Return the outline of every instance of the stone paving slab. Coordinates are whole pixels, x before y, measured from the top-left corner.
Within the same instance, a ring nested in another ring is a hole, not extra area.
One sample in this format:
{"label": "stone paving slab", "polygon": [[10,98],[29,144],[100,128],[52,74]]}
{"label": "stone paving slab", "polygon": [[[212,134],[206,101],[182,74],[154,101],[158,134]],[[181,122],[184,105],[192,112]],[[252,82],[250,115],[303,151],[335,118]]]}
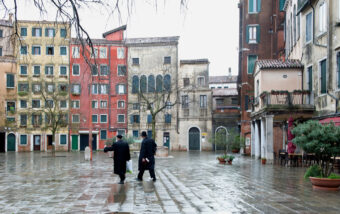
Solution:
{"label": "stone paving slab", "polygon": [[328,213],[340,213],[340,193],[316,191],[312,189],[310,182],[303,179],[305,168],[289,168],[278,165],[261,165],[260,161],[245,157],[237,156],[232,165],[219,165],[216,160],[216,154],[207,152],[187,152],[171,153],[171,158],[162,158],[156,159],[156,170],[157,182],[150,181],[148,172],[145,173],[143,182],[135,181],[137,166],[137,157],[133,158],[134,174],[127,174],[127,179],[124,185],[117,184],[118,177],[112,173],[112,160],[106,154],[99,152],[94,153],[92,162],[85,161],[83,152],[58,153],[58,158],[49,157],[47,153],[12,153],[0,154],[0,213],[162,213]]}

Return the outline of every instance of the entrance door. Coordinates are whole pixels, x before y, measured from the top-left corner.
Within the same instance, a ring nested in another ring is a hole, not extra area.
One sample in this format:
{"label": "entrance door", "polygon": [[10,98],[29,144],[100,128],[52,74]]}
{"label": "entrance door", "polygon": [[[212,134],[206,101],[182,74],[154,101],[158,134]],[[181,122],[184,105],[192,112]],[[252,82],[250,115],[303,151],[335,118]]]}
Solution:
{"label": "entrance door", "polygon": [[5,152],[5,134],[6,133],[2,132],[0,134],[0,152]]}
{"label": "entrance door", "polygon": [[7,151],[15,151],[15,135],[13,134],[9,134],[7,137]]}
{"label": "entrance door", "polygon": [[[81,134],[80,137],[80,150],[83,151],[85,150],[86,146],[89,146],[89,134]],[[92,150],[95,151],[96,149],[96,141],[97,143],[96,136],[98,135],[94,134],[92,136]]]}
{"label": "entrance door", "polygon": [[189,130],[189,150],[200,150],[200,132],[198,128],[194,127]]}
{"label": "entrance door", "polygon": [[170,148],[170,137],[169,132],[164,132],[163,137],[163,146],[165,146],[169,148]]}
{"label": "entrance door", "polygon": [[72,150],[78,150],[78,135],[72,135],[72,140],[71,138],[72,142]]}
{"label": "entrance door", "polygon": [[47,135],[47,150],[52,150],[52,135]]}
{"label": "entrance door", "polygon": [[92,137],[92,150],[95,151],[97,147],[97,134],[93,134]]}
{"label": "entrance door", "polygon": [[39,135],[34,135],[33,137],[34,147],[34,151],[40,151],[41,140],[41,136]]}
{"label": "entrance door", "polygon": [[223,128],[219,128],[216,133],[215,136],[215,149],[218,150],[226,150],[227,130]]}

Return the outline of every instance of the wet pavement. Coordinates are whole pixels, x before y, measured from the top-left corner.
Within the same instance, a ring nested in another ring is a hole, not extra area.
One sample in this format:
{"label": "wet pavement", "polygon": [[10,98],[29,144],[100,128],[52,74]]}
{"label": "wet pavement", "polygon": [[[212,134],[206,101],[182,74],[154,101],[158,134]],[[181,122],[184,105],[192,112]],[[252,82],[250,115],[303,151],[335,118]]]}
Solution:
{"label": "wet pavement", "polygon": [[133,174],[127,174],[127,179],[124,185],[117,184],[119,178],[112,173],[112,161],[107,154],[100,152],[94,153],[92,162],[84,161],[84,153],[78,152],[72,153],[57,153],[57,157],[52,158],[49,153],[0,153],[0,213],[340,213],[340,192],[333,192],[313,191],[310,182],[303,179],[305,168],[291,168],[278,165],[261,165],[259,160],[255,160],[248,157],[237,156],[232,165],[221,165],[217,163],[216,154],[207,152],[185,152],[171,153],[172,158],[156,159],[156,170],[157,182],[149,181],[149,175],[146,170],[143,182],[135,181],[137,166],[137,158],[133,157],[134,170]]}

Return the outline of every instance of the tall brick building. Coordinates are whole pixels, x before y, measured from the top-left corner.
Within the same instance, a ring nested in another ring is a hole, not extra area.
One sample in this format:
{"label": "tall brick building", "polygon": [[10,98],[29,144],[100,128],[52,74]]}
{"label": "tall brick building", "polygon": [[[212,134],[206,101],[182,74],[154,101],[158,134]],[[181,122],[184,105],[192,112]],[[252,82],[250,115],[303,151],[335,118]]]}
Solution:
{"label": "tall brick building", "polygon": [[240,0],[239,5],[240,16],[239,31],[239,66],[238,87],[240,99],[241,115],[241,135],[245,137],[247,141],[251,139],[250,116],[251,107],[250,102],[254,93],[254,82],[253,71],[256,60],[261,59],[276,59],[284,57],[284,16],[283,7],[285,0],[278,0],[274,1],[268,0]]}

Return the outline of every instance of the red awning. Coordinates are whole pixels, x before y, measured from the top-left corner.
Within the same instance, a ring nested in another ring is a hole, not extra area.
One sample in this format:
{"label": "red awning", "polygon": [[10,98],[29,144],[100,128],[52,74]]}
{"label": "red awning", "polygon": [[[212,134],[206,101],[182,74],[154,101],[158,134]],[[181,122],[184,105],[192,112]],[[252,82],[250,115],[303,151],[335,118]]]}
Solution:
{"label": "red awning", "polygon": [[320,123],[325,124],[326,123],[330,123],[332,120],[335,125],[336,126],[340,126],[340,117],[331,117],[333,118],[328,118],[320,120]]}

